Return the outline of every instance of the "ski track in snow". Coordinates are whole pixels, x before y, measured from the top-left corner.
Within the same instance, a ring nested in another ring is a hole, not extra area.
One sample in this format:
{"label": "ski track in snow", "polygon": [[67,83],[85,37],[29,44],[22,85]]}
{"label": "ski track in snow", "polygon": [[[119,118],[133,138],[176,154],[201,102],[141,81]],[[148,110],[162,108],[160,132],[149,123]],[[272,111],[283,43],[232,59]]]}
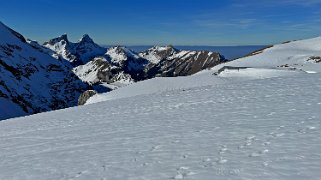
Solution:
{"label": "ski track in snow", "polygon": [[175,90],[108,101],[81,107],[40,114],[28,117],[0,122],[0,179],[319,179],[321,170],[321,125],[320,121],[321,95],[320,74],[303,74],[292,77],[282,77],[260,80],[254,80],[240,83],[211,85],[180,90]]}

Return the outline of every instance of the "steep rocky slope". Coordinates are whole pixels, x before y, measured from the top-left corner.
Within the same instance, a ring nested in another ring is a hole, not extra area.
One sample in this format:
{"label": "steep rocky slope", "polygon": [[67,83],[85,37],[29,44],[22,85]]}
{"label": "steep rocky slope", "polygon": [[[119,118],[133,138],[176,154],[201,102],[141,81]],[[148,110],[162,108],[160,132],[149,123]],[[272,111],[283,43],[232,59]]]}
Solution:
{"label": "steep rocky slope", "polygon": [[0,110],[0,120],[12,117],[14,117],[63,108],[77,105],[77,101],[80,93],[88,88],[88,86],[77,78],[71,70],[72,67],[69,62],[58,56],[55,58],[51,57],[56,53],[39,45],[34,41],[27,40],[20,34],[1,23],[0,24]]}
{"label": "steep rocky slope", "polygon": [[[194,74],[202,70],[210,68],[227,61],[224,57],[218,53],[206,51],[180,51],[172,47],[168,46],[161,48],[153,48],[147,51],[154,52],[151,54],[156,54],[159,60],[157,63],[153,63],[149,64],[146,70],[148,79],[157,76],[166,77],[185,76]],[[152,60],[155,58],[152,57],[148,60],[151,62],[156,62]]]}

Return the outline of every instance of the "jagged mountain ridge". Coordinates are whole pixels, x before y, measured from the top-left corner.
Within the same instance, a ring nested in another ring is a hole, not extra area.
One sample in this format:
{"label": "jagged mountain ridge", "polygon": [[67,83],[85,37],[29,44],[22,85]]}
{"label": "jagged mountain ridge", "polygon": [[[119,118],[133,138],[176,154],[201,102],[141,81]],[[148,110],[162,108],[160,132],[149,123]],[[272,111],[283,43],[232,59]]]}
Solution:
{"label": "jagged mountain ridge", "polygon": [[77,100],[79,95],[89,87],[77,78],[71,70],[72,67],[68,61],[59,57],[53,58],[55,52],[43,47],[36,42],[35,41],[27,40],[20,34],[0,22],[0,105],[1,109],[0,114],[0,120],[13,117],[69,107],[77,105]]}
{"label": "jagged mountain ridge", "polygon": [[101,47],[95,43],[94,42],[87,34],[83,35],[83,36],[78,42],[74,43],[69,41],[67,35],[68,34],[65,34],[61,36],[50,40],[50,41],[44,43],[43,45],[48,48],[54,51],[65,59],[69,60],[72,64],[74,66],[76,66],[81,65],[86,63],[93,58],[97,56],[103,55],[106,51],[106,48]]}
{"label": "jagged mountain ridge", "polygon": [[70,61],[71,61],[74,66],[73,70],[76,75],[85,82],[90,84],[105,83],[113,83],[118,82],[126,84],[151,78],[160,76],[165,77],[184,76],[196,73],[204,69],[210,68],[227,60],[220,53],[204,51],[182,51],[177,49],[172,46],[155,46],[145,51],[138,53],[122,46],[116,46],[108,48],[99,47],[88,35],[84,35],[77,43],[73,43],[68,40],[67,35],[63,35],[44,43],[44,46],[54,50],[57,54]]}
{"label": "jagged mountain ridge", "polygon": [[[169,56],[160,59],[159,63],[154,64],[150,64],[147,68],[147,77],[150,78],[158,76],[165,77],[186,76],[194,74],[202,70],[213,67],[217,65],[227,61],[221,54],[213,52],[205,51],[179,51],[173,48],[166,49],[165,54],[169,54]],[[154,54],[160,54],[158,51]]]}
{"label": "jagged mountain ridge", "polygon": [[156,46],[140,53],[135,52],[125,47],[117,46],[108,49],[105,55],[96,57],[87,63],[74,68],[74,72],[83,80],[91,84],[102,82],[107,83],[122,82],[129,83],[161,76],[162,77],[170,77],[191,75],[205,69],[210,68],[216,65],[227,61],[224,57],[218,53],[205,51],[180,51],[171,46],[166,46],[162,47]]}

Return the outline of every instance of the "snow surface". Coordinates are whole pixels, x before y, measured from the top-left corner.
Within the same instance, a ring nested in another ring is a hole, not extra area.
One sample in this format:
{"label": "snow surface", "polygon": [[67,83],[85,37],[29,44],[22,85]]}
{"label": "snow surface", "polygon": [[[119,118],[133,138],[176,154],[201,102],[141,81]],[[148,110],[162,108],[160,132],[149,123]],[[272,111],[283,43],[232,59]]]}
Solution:
{"label": "snow surface", "polygon": [[321,36],[316,38],[310,39],[291,42],[289,43],[276,45],[270,48],[264,50],[263,52],[256,55],[238,59],[234,61],[219,65],[213,68],[213,70],[217,70],[224,66],[247,67],[245,66],[260,68],[272,67],[275,68],[279,66],[287,65],[291,68],[294,68],[310,72],[321,72],[321,63],[317,64],[307,60],[312,56],[321,56]]}
{"label": "snow surface", "polygon": [[[203,179],[320,179],[321,165],[321,69],[319,64],[306,61],[311,55],[318,55],[319,51],[317,44],[321,39],[274,46],[260,54],[224,64],[211,70],[201,72],[189,77],[165,78],[157,78],[143,82],[136,83],[90,99],[94,104],[0,122],[0,179]],[[244,66],[252,68],[224,71],[218,75],[212,74],[224,66]],[[298,69],[277,68],[285,63],[295,66]]]}
{"label": "snow surface", "polygon": [[293,76],[289,76],[204,86],[129,97],[90,105],[0,122],[0,159],[0,179],[140,179],[318,179],[320,175],[321,150],[321,110],[321,75],[300,73]]}

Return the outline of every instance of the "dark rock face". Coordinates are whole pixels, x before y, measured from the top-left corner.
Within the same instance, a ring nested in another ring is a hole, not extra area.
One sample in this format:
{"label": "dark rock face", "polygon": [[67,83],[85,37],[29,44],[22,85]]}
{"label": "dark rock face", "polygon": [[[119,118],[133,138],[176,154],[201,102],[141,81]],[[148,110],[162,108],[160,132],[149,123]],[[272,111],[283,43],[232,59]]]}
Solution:
{"label": "dark rock face", "polygon": [[182,76],[186,76],[194,74],[202,70],[213,67],[226,61],[226,60],[223,56],[218,53],[214,53],[206,51],[192,52],[187,51],[179,55],[168,58],[170,59],[165,59],[161,61],[157,64],[148,68],[147,73],[149,78],[151,78],[156,76],[169,77]]}
{"label": "dark rock face", "polygon": [[88,90],[86,91],[80,95],[79,99],[78,100],[78,105],[84,105],[87,101],[88,99],[97,94],[97,92],[93,90]]}

